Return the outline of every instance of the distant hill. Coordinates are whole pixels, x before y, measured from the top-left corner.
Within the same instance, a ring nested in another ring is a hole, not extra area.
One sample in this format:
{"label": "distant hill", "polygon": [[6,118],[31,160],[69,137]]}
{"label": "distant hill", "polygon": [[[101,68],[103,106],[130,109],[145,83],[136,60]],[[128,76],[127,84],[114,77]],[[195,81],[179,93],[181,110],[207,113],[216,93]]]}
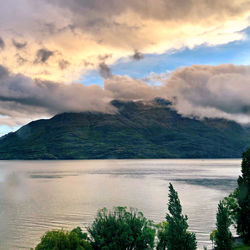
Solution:
{"label": "distant hill", "polygon": [[250,145],[250,130],[243,127],[235,122],[222,119],[207,119],[201,120],[183,117],[172,109],[169,102],[161,99],[157,99],[147,103],[139,102],[124,102],[116,100],[111,102],[117,109],[117,113],[113,114],[108,114],[92,112],[72,113],[65,113],[57,115],[50,119],[34,121],[24,126],[17,131],[4,136],[0,138],[0,159],[105,159],[116,158],[120,159],[139,158],[234,158],[241,157],[241,153]]}

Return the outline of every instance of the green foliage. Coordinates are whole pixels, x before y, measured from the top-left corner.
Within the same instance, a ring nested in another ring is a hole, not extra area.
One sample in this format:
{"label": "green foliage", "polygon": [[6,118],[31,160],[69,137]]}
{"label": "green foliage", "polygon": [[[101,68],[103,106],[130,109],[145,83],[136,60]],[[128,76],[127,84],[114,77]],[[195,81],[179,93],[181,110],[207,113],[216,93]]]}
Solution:
{"label": "green foliage", "polygon": [[238,181],[238,195],[239,213],[237,223],[237,231],[240,236],[241,236],[245,243],[250,243],[250,149],[247,150],[247,151],[243,153],[243,155],[241,167],[242,176],[239,176]]}
{"label": "green foliage", "polygon": [[162,222],[156,225],[157,231],[157,238],[158,240],[156,249],[159,250],[165,250],[167,245],[167,241],[168,227],[168,222]]}
{"label": "green foliage", "polygon": [[83,240],[87,240],[88,238],[87,233],[83,233],[80,227],[78,227],[74,228],[71,232],[71,233],[75,233],[78,237],[79,239]]}
{"label": "green foliage", "polygon": [[233,250],[249,250],[250,249],[250,245],[243,245],[241,246],[233,247]]}
{"label": "green foliage", "polygon": [[101,209],[98,213],[96,218],[93,223],[88,229],[90,235],[90,239],[93,249],[104,250],[118,250],[135,249],[137,250],[152,249],[154,245],[155,231],[152,222],[146,219],[142,213],[137,211],[138,210],[131,209],[128,211],[126,207],[117,207],[112,211],[110,211],[105,208]]}
{"label": "green foliage", "polygon": [[238,188],[235,189],[235,190],[222,200],[223,206],[227,207],[229,213],[229,217],[231,221],[231,223],[236,229],[237,227],[237,225],[239,213],[238,194]]}
{"label": "green foliage", "polygon": [[223,205],[222,201],[220,201],[218,205],[218,210],[216,218],[217,218],[217,224],[216,222],[217,229],[215,233],[215,249],[218,250],[231,250],[232,248],[232,235],[229,229],[231,222],[229,218],[229,213],[228,208]]}
{"label": "green foliage", "polygon": [[200,120],[183,117],[168,106],[162,103],[152,102],[149,106],[140,102],[131,102],[113,101],[112,103],[118,110],[118,112],[111,114],[83,112],[84,113],[66,113],[60,114],[48,120],[40,120],[32,122],[18,130],[17,132],[8,134],[0,139],[0,159],[79,159],[134,158],[224,158],[240,157],[242,152],[248,144],[250,146],[250,129],[249,131],[238,124],[234,122],[221,119],[206,119]]}
{"label": "green foliage", "polygon": [[212,248],[214,248],[215,236],[217,234],[217,230],[216,229],[212,231],[210,235],[210,239],[212,242]]}
{"label": "green foliage", "polygon": [[197,248],[196,238],[195,234],[187,231],[188,227],[187,221],[188,217],[182,215],[182,209],[179,198],[177,193],[174,189],[171,183],[169,185],[169,201],[168,206],[169,214],[166,215],[166,219],[168,223],[167,238],[166,244],[168,250],[193,250]]}
{"label": "green foliage", "polygon": [[59,230],[49,231],[41,238],[41,242],[36,246],[35,250],[91,250],[92,248],[90,244],[86,241],[87,235],[83,233],[79,227],[77,227],[70,232],[62,230]]}

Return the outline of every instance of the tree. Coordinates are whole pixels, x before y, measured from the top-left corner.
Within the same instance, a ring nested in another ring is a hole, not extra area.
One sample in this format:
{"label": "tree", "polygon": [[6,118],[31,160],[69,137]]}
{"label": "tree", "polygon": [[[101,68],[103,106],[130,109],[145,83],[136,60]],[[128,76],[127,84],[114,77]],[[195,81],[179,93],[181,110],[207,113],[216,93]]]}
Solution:
{"label": "tree", "polygon": [[229,213],[229,217],[232,225],[236,228],[237,228],[237,225],[239,213],[238,195],[238,188],[235,189],[235,190],[222,200],[223,206],[227,207]]}
{"label": "tree", "polygon": [[243,153],[243,155],[241,167],[242,176],[239,176],[238,181],[238,197],[239,211],[237,225],[237,231],[247,245],[250,241],[250,149],[247,150],[247,151]]}
{"label": "tree", "polygon": [[217,232],[216,228],[215,230],[212,231],[210,235],[210,239],[212,242],[212,249],[214,249],[215,236]]}
{"label": "tree", "polygon": [[168,224],[165,220],[164,222],[162,222],[156,225],[157,231],[157,236],[158,240],[156,249],[159,250],[165,250],[167,245],[167,240],[168,228]]}
{"label": "tree", "polygon": [[87,234],[83,233],[81,229],[77,227],[70,232],[62,230],[57,230],[49,231],[41,238],[41,242],[36,246],[35,250],[90,250],[92,249],[91,245],[87,241]]}
{"label": "tree", "polygon": [[216,218],[217,218],[217,224],[216,222],[217,229],[215,232],[215,249],[218,250],[231,250],[232,248],[232,235],[229,229],[231,222],[229,218],[229,213],[228,208],[223,205],[222,201],[220,201],[218,205],[218,210]]}
{"label": "tree", "polygon": [[171,183],[169,185],[169,201],[168,206],[169,214],[166,215],[166,219],[168,223],[167,240],[167,249],[170,250],[192,250],[196,249],[197,245],[196,238],[195,234],[187,231],[188,227],[187,221],[188,217],[182,215],[182,209],[179,198],[178,199],[178,194],[174,189]]}
{"label": "tree", "polygon": [[134,209],[130,209],[129,212],[126,207],[116,207],[113,211],[109,211],[105,208],[101,209],[98,213],[96,218],[93,223],[88,229],[90,235],[90,239],[93,249],[104,250],[114,250],[118,249],[123,250],[131,250],[135,249],[137,250],[152,249],[154,246],[155,230],[151,221],[147,220],[142,213]]}

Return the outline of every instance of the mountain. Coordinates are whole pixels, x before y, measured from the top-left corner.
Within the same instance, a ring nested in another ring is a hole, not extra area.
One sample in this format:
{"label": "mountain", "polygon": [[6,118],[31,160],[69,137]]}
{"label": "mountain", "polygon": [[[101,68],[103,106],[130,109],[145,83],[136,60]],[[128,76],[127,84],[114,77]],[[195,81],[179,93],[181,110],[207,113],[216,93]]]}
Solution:
{"label": "mountain", "polygon": [[110,103],[117,108],[117,112],[113,114],[107,114],[95,112],[69,113],[59,114],[50,119],[34,121],[24,126],[14,133],[10,133],[0,138],[0,159],[99,159],[122,158],[234,158],[241,157],[241,153],[250,145],[250,130],[241,126],[235,122],[222,119],[199,119],[183,117],[171,108],[171,103],[161,99],[155,99],[154,101],[145,103],[140,101],[134,102],[126,102],[115,100]]}

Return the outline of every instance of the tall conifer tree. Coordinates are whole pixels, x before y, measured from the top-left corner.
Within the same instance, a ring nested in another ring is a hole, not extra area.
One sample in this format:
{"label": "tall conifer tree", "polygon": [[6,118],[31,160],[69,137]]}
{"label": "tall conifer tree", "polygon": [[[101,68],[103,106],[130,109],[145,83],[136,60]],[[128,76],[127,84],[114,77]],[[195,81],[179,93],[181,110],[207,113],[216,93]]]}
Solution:
{"label": "tall conifer tree", "polygon": [[167,238],[166,244],[168,250],[195,250],[197,246],[196,237],[194,233],[187,232],[188,226],[187,222],[188,218],[186,215],[182,215],[182,209],[179,198],[178,199],[178,194],[174,189],[172,184],[170,182],[169,187],[169,201],[168,206],[169,214],[166,215],[166,219],[168,223]]}
{"label": "tall conifer tree", "polygon": [[250,149],[247,150],[247,151],[243,153],[243,155],[241,167],[242,176],[239,176],[238,181],[238,197],[239,211],[237,225],[237,230],[238,234],[242,237],[245,243],[250,243]]}
{"label": "tall conifer tree", "polygon": [[231,225],[231,221],[230,221],[228,208],[225,206],[224,206],[222,201],[221,200],[218,206],[217,219],[217,224],[216,222],[217,229],[215,233],[215,249],[218,250],[231,250],[232,248],[232,235],[229,229],[230,225]]}

